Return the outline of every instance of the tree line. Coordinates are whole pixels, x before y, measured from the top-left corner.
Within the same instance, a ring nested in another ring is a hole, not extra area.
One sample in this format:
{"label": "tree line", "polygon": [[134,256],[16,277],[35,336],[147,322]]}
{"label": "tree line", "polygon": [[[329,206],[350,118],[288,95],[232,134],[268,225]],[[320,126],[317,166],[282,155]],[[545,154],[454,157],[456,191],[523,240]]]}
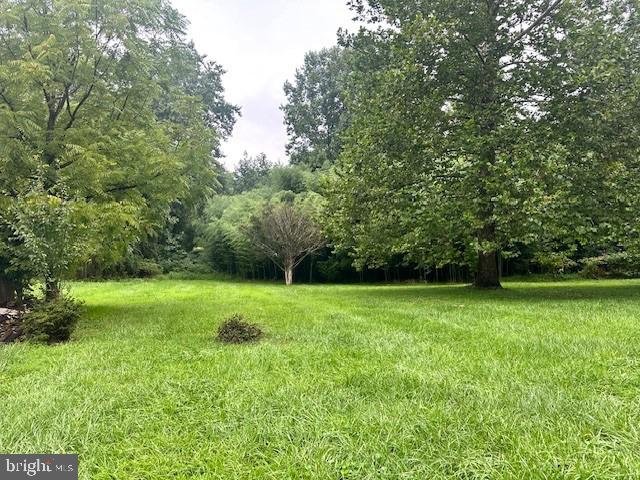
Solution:
{"label": "tree line", "polygon": [[[38,279],[55,298],[61,278],[151,274],[176,270],[215,271],[256,279],[294,276],[291,266],[298,263],[297,278],[324,281],[417,279],[473,281],[478,287],[499,287],[501,274],[537,271],[636,274],[639,270],[638,231],[640,124],[640,20],[636,0],[483,0],[443,1],[352,0],[348,2],[361,26],[356,32],[340,31],[335,47],[308,53],[293,79],[284,85],[286,101],[282,108],[288,135],[289,165],[274,165],[263,155],[244,157],[232,173],[220,166],[220,141],[230,134],[240,109],[224,100],[221,65],[202,57],[185,37],[186,20],[165,1],[0,0],[0,261],[0,295],[6,298]],[[286,248],[295,244],[310,255],[301,259]],[[294,230],[318,242],[295,243]]]}
{"label": "tree line", "polygon": [[580,271],[586,275],[636,276],[640,271],[638,254],[640,119],[640,18],[636,1],[524,1],[470,0],[460,2],[432,1],[352,0],[349,4],[363,27],[354,33],[341,32],[336,47],[308,54],[292,81],[284,85],[287,101],[283,109],[290,140],[287,147],[291,163],[308,169],[320,178],[322,206],[319,218],[334,254],[346,256],[357,269],[412,269],[416,278],[470,280],[478,287],[499,288],[501,275],[511,273]]}
{"label": "tree line", "polygon": [[294,84],[286,86],[289,102],[284,109],[291,137],[292,160],[317,168],[319,159],[333,164],[327,175],[325,228],[337,250],[349,252],[358,267],[383,267],[398,259],[422,269],[452,265],[469,268],[478,287],[500,287],[501,264],[522,259],[539,266],[562,271],[584,266],[637,271],[639,168],[640,19],[637,1],[500,1],[496,0],[434,1],[353,0],[348,2],[363,26],[357,33],[339,35],[339,48],[309,55]]}

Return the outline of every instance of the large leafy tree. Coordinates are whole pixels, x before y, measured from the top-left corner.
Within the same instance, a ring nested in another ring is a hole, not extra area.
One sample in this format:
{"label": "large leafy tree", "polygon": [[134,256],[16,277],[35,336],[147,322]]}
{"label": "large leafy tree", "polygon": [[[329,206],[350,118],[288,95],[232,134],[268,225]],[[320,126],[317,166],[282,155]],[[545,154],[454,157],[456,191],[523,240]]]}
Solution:
{"label": "large leafy tree", "polygon": [[236,110],[223,102],[219,80],[221,69],[201,58],[184,40],[185,20],[165,0],[54,0],[0,0],[0,191],[1,253],[9,263],[4,273],[25,270],[46,280],[48,296],[56,296],[60,278],[73,266],[93,256],[114,260],[124,252],[126,246],[162,225],[172,202],[189,196],[196,188],[200,193],[215,186],[215,152],[220,136],[230,130]]}
{"label": "large leafy tree", "polygon": [[234,188],[237,193],[245,192],[254,189],[263,184],[267,181],[269,174],[274,166],[268,159],[265,153],[261,153],[255,156],[249,156],[247,152],[244,152],[243,156],[240,160],[234,172]]}
{"label": "large leafy tree", "polygon": [[[208,129],[216,132],[218,138],[227,138],[231,133],[240,109],[225,100],[222,79],[224,72],[221,66],[198,53],[192,43],[185,43],[180,40],[162,46],[158,54],[167,59],[159,70],[159,82],[163,94],[156,99],[154,109],[159,119],[174,122],[177,131],[183,127],[188,128],[192,120],[199,121],[191,113],[182,111],[185,95],[201,101],[201,107],[194,109]],[[219,192],[223,187],[217,183],[225,172],[217,160],[221,155],[218,141],[215,142],[212,161],[208,163],[198,159],[191,163],[187,172],[187,189],[171,205],[170,213],[166,220],[164,227],[145,238],[134,248],[136,254],[156,260],[172,256],[179,257],[194,249],[194,222],[203,209],[214,185]]]}
{"label": "large leafy tree", "polygon": [[349,3],[368,27],[343,40],[355,52],[347,103],[353,117],[343,154],[335,171],[329,197],[330,229],[339,247],[350,249],[361,264],[382,265],[395,253],[423,266],[451,263],[475,264],[477,287],[499,287],[499,256],[516,255],[519,247],[528,243],[554,251],[597,237],[624,238],[624,230],[635,229],[636,218],[638,143],[638,4],[632,0],[491,0],[437,1],[353,0]]}
{"label": "large leafy tree", "polygon": [[347,124],[347,112],[344,104],[343,91],[348,72],[347,53],[343,48],[335,47],[307,53],[302,67],[297,69],[293,83],[286,82],[284,88],[287,99],[286,104],[282,107],[289,137],[287,151],[293,164],[302,164],[314,169],[333,164],[341,151],[341,135]]}
{"label": "large leafy tree", "polygon": [[[198,53],[193,43],[185,43],[181,37],[175,41],[159,45],[157,53],[167,62],[159,67],[159,82],[164,95],[156,101],[155,108],[160,119],[170,119],[179,123],[188,124],[189,116],[180,113],[177,109],[181,98],[187,96],[200,102],[195,112],[200,115],[205,126],[214,131],[222,138],[226,138],[230,136],[240,111],[238,107],[227,102],[224,97],[224,88],[222,84],[222,78],[225,72],[221,66]],[[216,157],[221,154],[216,150]]]}

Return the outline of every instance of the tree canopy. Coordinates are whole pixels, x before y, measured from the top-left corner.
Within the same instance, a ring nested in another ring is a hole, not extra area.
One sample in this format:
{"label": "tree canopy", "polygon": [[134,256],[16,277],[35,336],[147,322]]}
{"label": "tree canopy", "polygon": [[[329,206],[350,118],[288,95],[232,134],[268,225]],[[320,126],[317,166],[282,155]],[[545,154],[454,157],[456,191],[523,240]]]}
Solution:
{"label": "tree canopy", "polygon": [[523,246],[534,245],[539,252],[578,248],[586,240],[622,241],[636,229],[638,188],[638,63],[639,39],[637,2],[625,0],[577,1],[464,0],[459,2],[433,1],[353,0],[351,6],[367,27],[342,39],[352,52],[352,69],[346,95],[351,124],[329,191],[330,232],[339,247],[352,251],[360,265],[382,265],[396,253],[419,265],[474,264],[477,286],[499,287],[499,258],[516,255]]}
{"label": "tree canopy", "polygon": [[504,263],[527,273],[530,264],[555,271],[608,268],[637,272],[640,256],[639,205],[640,195],[640,23],[637,0],[413,0],[349,0],[361,27],[356,33],[340,32],[337,46],[308,53],[293,79],[284,86],[286,101],[282,108],[289,138],[290,165],[275,165],[264,155],[244,155],[233,172],[220,165],[221,141],[229,137],[240,109],[224,100],[223,67],[201,55],[185,37],[186,21],[166,0],[0,0],[0,304],[34,278],[45,284],[48,296],[56,297],[60,280],[68,275],[151,274],[184,265],[256,278],[277,277],[264,249],[252,241],[249,227],[289,203],[303,211],[325,209],[313,218],[335,251],[325,248],[298,269],[326,280],[366,278],[352,269],[369,270],[370,278],[401,278],[401,270],[422,279],[471,279],[480,287],[499,287]]}
{"label": "tree canopy", "polygon": [[338,47],[306,53],[303,66],[296,71],[294,82],[285,82],[284,90],[288,101],[282,108],[289,137],[287,151],[293,164],[302,164],[314,169],[334,164],[341,150],[341,135],[348,123],[348,117],[344,102],[343,93],[348,74],[345,49]]}
{"label": "tree canopy", "polygon": [[255,156],[249,156],[246,151],[240,160],[234,172],[234,189],[240,193],[254,189],[262,184],[267,178],[273,165],[264,153],[259,154]]}
{"label": "tree canopy", "polygon": [[187,21],[164,0],[55,1],[0,0],[0,164],[1,219],[0,254],[9,258],[7,271],[26,270],[49,281],[52,288],[71,267],[94,256],[113,259],[124,254],[127,246],[161,226],[173,201],[214,191],[218,166],[215,156],[221,138],[229,133],[238,110],[224,101],[221,82],[222,68],[198,55],[192,45],[183,40]]}

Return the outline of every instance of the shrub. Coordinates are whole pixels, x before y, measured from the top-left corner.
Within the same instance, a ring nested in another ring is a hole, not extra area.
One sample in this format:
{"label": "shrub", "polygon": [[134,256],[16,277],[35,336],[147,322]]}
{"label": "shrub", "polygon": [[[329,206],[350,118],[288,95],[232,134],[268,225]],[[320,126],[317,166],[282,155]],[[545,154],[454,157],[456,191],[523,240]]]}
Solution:
{"label": "shrub", "polygon": [[48,302],[43,301],[36,304],[33,309],[25,315],[23,328],[25,336],[30,340],[38,342],[49,343],[54,343],[67,341],[70,337],[79,319],[83,304],[68,296],[60,296],[59,298]]}
{"label": "shrub", "polygon": [[140,278],[148,278],[157,276],[162,274],[163,270],[161,266],[157,263],[153,261],[145,259],[141,259],[137,262],[136,269],[136,276]]}
{"label": "shrub", "polygon": [[580,261],[582,268],[579,274],[586,278],[604,278],[608,277],[617,278],[638,278],[640,275],[640,259],[635,255],[625,252],[618,252],[610,254],[606,254],[596,257],[585,258]]}
{"label": "shrub", "polygon": [[208,265],[195,254],[190,254],[183,257],[162,261],[161,264],[164,273],[180,272],[184,273],[203,274],[213,273],[212,268]]}
{"label": "shrub", "polygon": [[256,325],[251,324],[245,321],[242,315],[237,314],[224,321],[218,330],[218,340],[224,343],[228,343],[237,344],[255,342],[261,338],[263,334],[262,330]]}
{"label": "shrub", "polygon": [[579,270],[579,275],[585,278],[594,279],[602,278],[607,276],[607,273],[602,263],[602,259],[597,257],[589,258],[581,260],[582,267],[580,271]]}

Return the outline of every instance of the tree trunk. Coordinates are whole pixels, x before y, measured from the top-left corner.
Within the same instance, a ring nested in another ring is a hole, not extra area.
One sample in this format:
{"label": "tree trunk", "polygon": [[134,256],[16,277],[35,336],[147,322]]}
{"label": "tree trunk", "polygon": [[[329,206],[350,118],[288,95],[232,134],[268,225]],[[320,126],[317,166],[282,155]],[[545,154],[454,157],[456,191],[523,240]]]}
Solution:
{"label": "tree trunk", "polygon": [[480,245],[480,250],[478,253],[478,258],[477,269],[474,284],[475,287],[488,289],[495,288],[501,288],[500,279],[499,255],[495,246],[496,240],[496,236],[495,225],[491,223],[482,228],[478,233],[478,238]]}
{"label": "tree trunk", "polygon": [[490,252],[479,252],[477,271],[474,286],[478,288],[493,288],[497,289],[501,288],[500,278],[498,264],[498,255],[496,251]]}
{"label": "tree trunk", "polygon": [[50,278],[47,278],[45,282],[45,301],[52,301],[58,299],[60,295],[60,284],[58,280]]}
{"label": "tree trunk", "polygon": [[293,284],[293,270],[292,266],[288,266],[284,268],[285,278],[285,282],[287,286],[289,286]]}
{"label": "tree trunk", "polygon": [[16,301],[16,289],[12,282],[5,278],[0,277],[0,307],[6,306]]}
{"label": "tree trunk", "polygon": [[498,255],[496,244],[496,226],[494,222],[494,206],[492,201],[495,180],[492,166],[496,164],[497,153],[496,138],[496,132],[499,127],[502,114],[500,98],[497,93],[497,86],[500,82],[500,59],[502,55],[498,46],[499,23],[498,18],[498,2],[487,2],[488,14],[490,21],[490,27],[486,35],[488,50],[482,62],[482,69],[478,84],[478,97],[480,101],[478,105],[476,121],[480,128],[481,151],[479,153],[478,199],[481,205],[478,219],[484,224],[478,233],[479,248],[477,269],[474,286],[478,288],[501,288]]}

